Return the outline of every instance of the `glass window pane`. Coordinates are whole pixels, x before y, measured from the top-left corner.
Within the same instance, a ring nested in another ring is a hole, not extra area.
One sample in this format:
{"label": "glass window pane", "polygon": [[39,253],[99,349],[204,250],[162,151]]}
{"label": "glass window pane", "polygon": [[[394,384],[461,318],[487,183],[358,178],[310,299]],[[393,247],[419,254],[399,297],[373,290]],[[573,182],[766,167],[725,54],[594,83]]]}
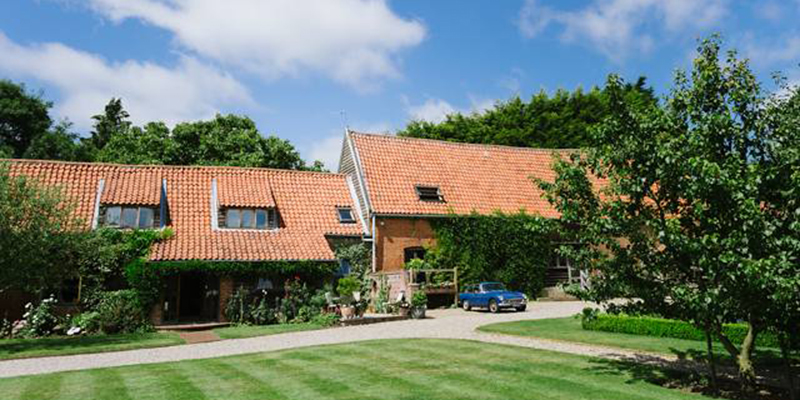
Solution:
{"label": "glass window pane", "polygon": [[239,210],[229,209],[226,213],[226,224],[227,228],[240,228],[241,223],[240,218],[240,214]]}
{"label": "glass window pane", "polygon": [[256,229],[266,229],[267,225],[267,214],[266,210],[262,209],[258,209],[260,210],[256,210]]}
{"label": "glass window pane", "polygon": [[271,229],[277,229],[278,227],[278,218],[277,213],[275,209],[269,209],[268,212],[268,228]]}
{"label": "glass window pane", "polygon": [[254,228],[255,219],[254,216],[254,211],[250,209],[246,209],[241,211],[241,222],[242,228],[246,228],[250,229]]}
{"label": "glass window pane", "polygon": [[105,220],[105,224],[112,226],[119,226],[120,222],[121,214],[121,207],[109,207],[106,209]]}
{"label": "glass window pane", "polygon": [[154,210],[151,208],[143,208],[145,207],[139,209],[139,225],[138,223],[139,228],[152,228],[154,221]]}
{"label": "glass window pane", "polygon": [[354,222],[354,220],[351,209],[349,208],[340,208],[338,209],[340,222]]}
{"label": "glass window pane", "polygon": [[125,228],[133,228],[137,226],[138,208],[125,207],[122,211],[121,226]]}

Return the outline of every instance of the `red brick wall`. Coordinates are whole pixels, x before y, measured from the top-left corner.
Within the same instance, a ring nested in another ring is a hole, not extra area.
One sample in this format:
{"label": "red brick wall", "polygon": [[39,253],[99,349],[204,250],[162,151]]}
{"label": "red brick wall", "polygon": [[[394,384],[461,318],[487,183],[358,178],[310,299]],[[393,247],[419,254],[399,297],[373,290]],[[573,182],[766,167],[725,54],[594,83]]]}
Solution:
{"label": "red brick wall", "polygon": [[379,218],[376,220],[375,235],[376,247],[375,251],[376,259],[376,271],[390,272],[402,270],[404,262],[404,250],[409,247],[429,247],[435,243],[434,234],[429,222],[425,219],[411,218]]}
{"label": "red brick wall", "polygon": [[230,297],[233,294],[234,290],[235,283],[233,278],[226,276],[220,277],[219,298],[219,307],[218,322],[228,322],[224,314],[224,312]]}

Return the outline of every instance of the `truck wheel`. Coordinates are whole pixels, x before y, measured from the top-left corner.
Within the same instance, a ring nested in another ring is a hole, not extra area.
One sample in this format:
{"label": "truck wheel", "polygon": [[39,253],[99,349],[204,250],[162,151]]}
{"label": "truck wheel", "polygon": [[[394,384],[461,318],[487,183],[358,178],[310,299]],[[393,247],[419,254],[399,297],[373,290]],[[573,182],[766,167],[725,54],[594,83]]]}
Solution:
{"label": "truck wheel", "polygon": [[489,311],[492,313],[496,313],[499,311],[499,307],[497,301],[494,299],[490,299],[488,306]]}
{"label": "truck wheel", "polygon": [[462,306],[463,310],[468,311],[472,310],[468,300],[467,302],[466,300],[462,302]]}

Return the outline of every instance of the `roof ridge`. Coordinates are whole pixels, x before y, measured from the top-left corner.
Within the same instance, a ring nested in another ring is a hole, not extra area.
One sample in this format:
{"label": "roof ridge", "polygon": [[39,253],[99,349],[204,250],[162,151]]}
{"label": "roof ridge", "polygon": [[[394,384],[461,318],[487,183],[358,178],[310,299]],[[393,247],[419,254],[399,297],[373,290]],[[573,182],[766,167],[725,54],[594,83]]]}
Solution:
{"label": "roof ridge", "polygon": [[265,171],[283,173],[293,173],[308,174],[324,176],[334,176],[343,177],[347,175],[343,173],[286,169],[263,167],[222,166],[206,165],[177,165],[155,164],[125,164],[117,163],[95,162],[72,161],[56,160],[32,159],[18,159],[0,158],[0,164],[4,162],[10,162],[24,164],[55,164],[98,167],[116,167],[131,168],[154,169],[160,168],[171,169],[187,168],[192,169],[212,169],[239,170]]}
{"label": "roof ridge", "polygon": [[506,145],[492,144],[474,143],[450,141],[437,139],[411,137],[399,136],[392,134],[360,132],[349,130],[348,133],[356,135],[374,137],[391,140],[406,141],[421,141],[432,142],[446,145],[450,145],[468,147],[491,148],[506,149],[518,151],[537,152],[557,152],[580,151],[580,148],[541,148],[514,146]]}

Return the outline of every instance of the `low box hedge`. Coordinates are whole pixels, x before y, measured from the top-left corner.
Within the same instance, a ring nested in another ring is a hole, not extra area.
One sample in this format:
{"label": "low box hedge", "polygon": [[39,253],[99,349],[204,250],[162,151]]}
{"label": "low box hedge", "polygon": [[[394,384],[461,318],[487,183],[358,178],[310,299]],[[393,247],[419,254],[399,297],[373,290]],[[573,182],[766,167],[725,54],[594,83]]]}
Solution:
{"label": "low box hedge", "polygon": [[[705,341],[705,333],[691,324],[683,321],[651,317],[645,317],[624,315],[596,314],[582,319],[582,326],[583,330],[589,330],[657,337],[672,338],[701,341]],[[735,344],[741,344],[746,335],[748,330],[747,324],[725,324],[722,329],[726,336]],[[779,347],[778,338],[770,332],[762,332],[757,336],[756,343],[758,347]],[[719,341],[715,336],[713,341]]]}

